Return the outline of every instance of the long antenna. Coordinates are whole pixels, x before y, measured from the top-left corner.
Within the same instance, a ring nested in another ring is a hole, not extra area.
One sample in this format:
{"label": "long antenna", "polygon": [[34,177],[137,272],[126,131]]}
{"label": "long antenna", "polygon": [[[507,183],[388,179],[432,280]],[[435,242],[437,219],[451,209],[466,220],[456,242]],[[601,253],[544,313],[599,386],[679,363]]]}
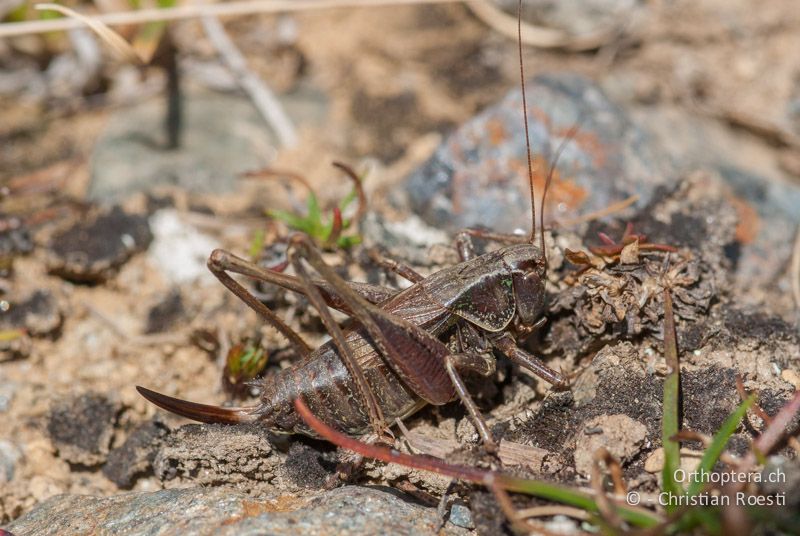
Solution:
{"label": "long antenna", "polygon": [[521,25],[522,5],[522,0],[518,0],[518,45],[521,87],[525,134],[526,138],[527,160],[530,188],[530,197],[532,213],[532,226],[530,238],[531,243],[535,243],[536,233],[536,213],[535,196],[531,150],[528,121],[526,92],[525,83]]}
{"label": "long antenna", "polygon": [[566,146],[573,139],[583,122],[583,118],[581,116],[570,128],[565,137],[560,143],[556,150],[551,163],[549,167],[541,202],[540,209],[540,247],[545,263],[545,267],[547,267],[547,261],[546,250],[544,240],[544,211],[546,196],[554,174],[558,161]]}

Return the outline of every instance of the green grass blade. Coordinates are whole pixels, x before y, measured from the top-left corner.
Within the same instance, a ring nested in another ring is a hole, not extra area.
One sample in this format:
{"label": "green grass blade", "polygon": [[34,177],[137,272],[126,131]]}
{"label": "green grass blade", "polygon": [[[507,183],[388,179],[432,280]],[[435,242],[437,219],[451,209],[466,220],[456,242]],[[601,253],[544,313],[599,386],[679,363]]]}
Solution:
{"label": "green grass blade", "polygon": [[[664,383],[663,399],[662,442],[664,453],[664,465],[662,470],[663,492],[681,496],[684,492],[681,484],[675,478],[677,470],[680,466],[680,443],[671,439],[680,430],[680,373],[674,317],[671,296],[668,289],[664,290],[664,352],[667,363],[671,370]],[[666,508],[668,512],[675,510],[676,506],[668,504]]]}
{"label": "green grass blade", "polygon": [[288,226],[293,229],[304,232],[313,236],[313,226],[307,218],[300,217],[292,213],[280,210],[268,210],[267,215],[272,218],[283,222]]}
{"label": "green grass blade", "polygon": [[324,223],[323,225],[321,210],[317,199],[313,192],[309,192],[307,200],[307,214],[306,219],[312,229],[307,233],[309,234],[318,241],[322,241],[327,238]]}
{"label": "green grass blade", "polygon": [[[568,488],[564,486],[547,482],[510,477],[500,474],[497,481],[504,489],[529,495],[576,507],[592,513],[599,513],[596,501],[588,494]],[[634,526],[643,527],[653,527],[659,523],[657,516],[642,508],[634,508],[617,504],[616,511],[620,518]]]}
{"label": "green grass blade", "polygon": [[[748,410],[755,403],[755,395],[750,395],[747,399],[743,401],[725,421],[714,436],[710,445],[706,448],[704,452],[697,470],[698,474],[710,473],[724,450],[730,438],[737,428]],[[697,495],[702,489],[704,484],[701,479],[694,479],[689,486],[688,491],[688,495]]]}
{"label": "green grass blade", "polygon": [[250,258],[254,260],[258,260],[258,258],[265,245],[265,233],[263,229],[257,229],[254,233],[250,243],[250,246],[248,252]]}

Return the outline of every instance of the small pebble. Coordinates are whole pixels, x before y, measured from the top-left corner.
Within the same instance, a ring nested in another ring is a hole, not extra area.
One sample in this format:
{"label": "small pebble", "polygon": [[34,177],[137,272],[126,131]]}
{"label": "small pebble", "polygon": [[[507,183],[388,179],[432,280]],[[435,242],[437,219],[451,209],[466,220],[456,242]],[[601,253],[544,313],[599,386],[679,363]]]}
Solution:
{"label": "small pebble", "polygon": [[9,482],[13,479],[16,465],[22,457],[22,453],[16,445],[8,440],[0,439],[0,482]]}
{"label": "small pebble", "polygon": [[146,216],[127,214],[120,207],[116,206],[109,211],[100,213],[86,221],[80,220],[72,227],[53,237],[48,248],[48,267],[50,272],[70,281],[89,283],[99,283],[106,280],[136,252],[147,248],[152,240],[151,233]]}
{"label": "small pebble", "polygon": [[466,506],[459,504],[454,504],[451,508],[449,518],[449,522],[456,526],[468,529],[474,529],[474,525],[471,510]]}

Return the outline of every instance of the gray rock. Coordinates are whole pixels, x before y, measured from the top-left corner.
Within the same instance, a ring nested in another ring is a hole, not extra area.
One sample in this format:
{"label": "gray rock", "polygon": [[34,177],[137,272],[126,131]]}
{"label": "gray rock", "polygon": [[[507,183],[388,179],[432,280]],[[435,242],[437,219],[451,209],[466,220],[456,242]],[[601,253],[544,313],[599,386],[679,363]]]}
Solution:
{"label": "gray rock", "polygon": [[472,514],[469,508],[461,504],[454,504],[451,508],[449,518],[449,522],[458,527],[469,529],[474,529],[474,523],[472,518]]}
{"label": "gray rock", "polygon": [[30,231],[24,222],[18,217],[7,217],[2,217],[0,224],[0,276],[7,277],[11,274],[15,257],[29,253],[33,250],[34,246]]}
{"label": "gray rock", "polygon": [[[573,74],[537,76],[528,83],[529,124],[533,155],[544,156],[545,166],[575,124],[580,124],[579,132],[564,147],[557,164],[561,179],[554,182],[548,195],[548,212],[556,211],[559,220],[606,207],[633,194],[639,194],[639,207],[649,202],[656,187],[667,182],[676,173],[672,163],[658,154],[646,133],[634,124],[623,110],[609,100],[600,88],[587,79]],[[406,189],[412,209],[430,224],[452,231],[478,225],[505,232],[530,228],[530,205],[526,166],[526,151],[521,92],[517,89],[512,91],[502,100],[459,127],[437,150],[431,159],[407,178]],[[541,192],[547,169],[541,168],[536,188]]]}
{"label": "gray rock", "polygon": [[[525,0],[523,7],[523,19],[539,25],[544,25],[549,28],[563,30],[572,36],[582,36],[595,34],[602,31],[617,28],[621,29],[631,23],[631,18],[642,10],[642,3],[632,0]],[[514,0],[497,0],[504,10],[516,17],[518,3]]]}
{"label": "gray rock", "polygon": [[150,101],[122,110],[112,117],[106,130],[96,145],[92,157],[92,180],[88,194],[91,199],[107,202],[115,202],[134,192],[148,190],[157,185],[176,185],[190,192],[221,192],[231,190],[238,175],[246,171],[261,168],[274,152],[273,139],[255,108],[244,98],[228,95],[197,95],[189,94],[184,97],[184,121],[181,147],[174,150],[166,149],[164,141],[164,116],[161,101]]}
{"label": "gray rock", "polygon": [[[32,511],[5,527],[17,536],[35,535],[39,536],[80,534],[139,535],[213,535],[218,536],[293,535],[382,534],[407,535],[432,534],[438,523],[436,510],[404,501],[397,493],[371,488],[348,486],[323,493],[313,498],[283,500],[279,502],[254,498],[226,488],[195,488],[144,493],[128,493],[105,498],[86,496],[61,495],[42,503]],[[469,533],[464,529],[448,526],[441,533],[456,535]]]}

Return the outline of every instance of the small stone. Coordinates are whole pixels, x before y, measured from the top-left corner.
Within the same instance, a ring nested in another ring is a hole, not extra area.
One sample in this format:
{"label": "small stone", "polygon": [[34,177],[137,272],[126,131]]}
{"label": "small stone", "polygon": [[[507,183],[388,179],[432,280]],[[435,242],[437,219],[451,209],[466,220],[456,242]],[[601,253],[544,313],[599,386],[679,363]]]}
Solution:
{"label": "small stone", "polygon": [[579,525],[575,520],[563,515],[556,515],[550,520],[544,521],[543,525],[549,534],[575,534],[579,533]]}
{"label": "small stone", "polygon": [[[677,479],[685,483],[697,469],[703,454],[703,451],[697,451],[685,448],[681,448],[680,453],[681,460],[679,468],[683,471],[676,476]],[[644,466],[645,471],[649,473],[657,474],[659,485],[661,485],[661,472],[664,466],[664,449],[660,447],[652,452],[645,461]]]}
{"label": "small stone", "polygon": [[80,221],[70,228],[52,238],[49,247],[48,267],[50,272],[70,281],[88,283],[99,283],[106,280],[136,252],[147,248],[152,239],[146,216],[126,214],[120,207],[116,206],[109,211],[101,212],[88,221]]}
{"label": "small stone", "polygon": [[652,452],[645,461],[644,466],[645,471],[652,473],[657,473],[663,469],[664,461],[664,451],[662,447],[660,447]]}
{"label": "small stone", "polygon": [[[606,448],[613,456],[623,464],[633,458],[641,449],[647,434],[646,426],[626,415],[603,415],[587,421],[579,435],[575,452],[575,465],[578,472],[585,476],[589,476],[592,470],[595,452],[602,447]],[[587,435],[585,430],[602,429],[600,434],[594,433]]]}
{"label": "small stone", "polygon": [[48,290],[37,290],[26,298],[21,300],[9,299],[0,301],[0,349],[0,362],[8,360],[27,357],[30,353],[32,346],[31,337],[38,337],[52,335],[57,332],[62,323],[62,315],[54,296]]}
{"label": "small stone", "polygon": [[120,488],[127,489],[131,488],[137,479],[152,471],[152,465],[163,437],[168,433],[168,429],[162,424],[154,421],[150,421],[134,429],[123,444],[109,453],[107,462],[103,467],[103,474]]}
{"label": "small stone", "polygon": [[4,382],[0,384],[0,413],[7,412],[13,400],[15,394],[16,388],[16,383]]}
{"label": "small stone", "polygon": [[206,284],[218,283],[206,266],[207,259],[211,251],[220,246],[215,240],[183,221],[177,211],[170,209],[162,209],[155,213],[150,219],[154,238],[153,244],[148,253],[148,257],[166,279],[175,284],[180,284],[198,282]]}
{"label": "small stone", "polygon": [[456,526],[468,529],[474,529],[475,527],[472,517],[472,513],[470,509],[464,505],[458,504],[454,504],[451,508],[449,518],[449,522]]}
{"label": "small stone", "polygon": [[5,483],[9,482],[14,478],[15,468],[17,463],[22,457],[22,453],[18,446],[10,441],[4,439],[0,439],[0,483]]}
{"label": "small stone", "polygon": [[60,327],[62,320],[61,312],[55,298],[51,292],[46,290],[37,290],[25,299],[15,303],[11,300],[8,307],[0,312],[0,329],[7,330],[20,329],[33,336],[46,336],[51,334]]}
{"label": "small stone", "polygon": [[59,494],[63,493],[63,489],[54,481],[48,477],[40,475],[36,475],[31,478],[29,485],[29,492],[36,502],[41,502]]}
{"label": "small stone", "polygon": [[791,369],[785,369],[781,371],[781,378],[785,381],[793,385],[796,390],[800,389],[800,375],[795,371]]}
{"label": "small stone", "polygon": [[145,333],[150,334],[167,332],[178,323],[179,323],[185,313],[185,309],[180,291],[176,290],[171,292],[161,301],[157,304],[149,311],[145,330]]}
{"label": "small stone", "polygon": [[30,233],[23,221],[16,217],[11,217],[0,215],[0,277],[8,277],[12,272],[14,258],[19,255],[28,253],[33,250],[33,242],[31,238]]}
{"label": "small stone", "polygon": [[107,456],[115,425],[120,409],[119,405],[101,394],[90,393],[55,402],[48,415],[47,431],[60,457],[70,463],[88,466],[94,466],[104,462]]}

